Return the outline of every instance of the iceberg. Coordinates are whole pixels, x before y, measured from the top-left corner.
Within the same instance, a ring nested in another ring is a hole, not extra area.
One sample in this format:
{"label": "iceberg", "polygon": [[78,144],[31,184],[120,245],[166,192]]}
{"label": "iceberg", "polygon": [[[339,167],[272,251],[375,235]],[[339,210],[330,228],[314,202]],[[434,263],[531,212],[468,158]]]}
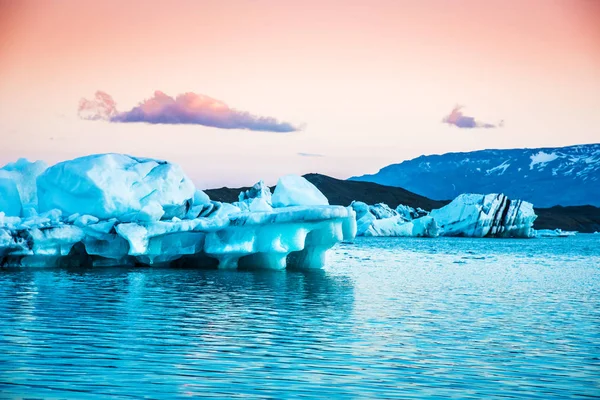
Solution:
{"label": "iceberg", "polygon": [[[368,205],[359,201],[354,201],[350,206],[355,210],[357,222],[357,236],[382,236],[405,237],[434,237],[438,236],[438,228],[435,220],[429,216],[425,215],[420,216],[412,207],[399,205],[395,211],[384,203],[380,203],[375,205]],[[411,219],[414,214],[417,218]],[[397,212],[399,208],[402,213]]]}
{"label": "iceberg", "polygon": [[[197,189],[177,165],[163,161],[116,154],[101,154],[62,162],[45,170],[37,179],[36,209],[28,215],[16,215],[17,204],[0,203],[0,266],[108,266],[127,265],[158,266],[208,266],[222,268],[259,268],[282,269],[287,267],[318,268],[324,266],[327,250],[339,242],[353,239],[356,234],[356,214],[351,207],[329,206],[323,194],[302,177],[288,176],[282,178],[273,196],[262,180],[251,189],[240,194],[238,203],[232,204],[211,201],[205,193]],[[19,191],[14,179],[0,179],[1,189],[11,193],[10,199],[17,199]]]}
{"label": "iceberg", "polygon": [[553,230],[551,229],[546,229],[536,230],[535,232],[535,236],[538,237],[543,238],[541,237],[548,238],[563,238],[567,237],[574,236],[579,232],[575,231],[564,231],[559,228]]}
{"label": "iceberg", "polygon": [[394,210],[382,203],[370,205],[355,200],[351,205],[357,215],[357,236],[435,237],[440,236],[488,237],[503,237],[530,238],[536,235],[533,224],[536,217],[532,204],[518,200],[511,200],[502,194],[481,195],[477,194],[463,194],[444,207],[434,210],[429,213],[419,208],[415,209],[405,205],[400,205]]}
{"label": "iceberg", "polygon": [[439,209],[431,211],[430,216],[434,218],[440,228],[442,236],[483,237],[502,237],[525,238],[535,237],[535,231],[533,227],[533,223],[537,217],[531,203],[519,200],[511,200],[503,194],[490,194],[486,195],[476,194],[461,194],[449,204]]}
{"label": "iceberg", "polygon": [[272,211],[272,195],[269,187],[261,180],[248,190],[240,192],[238,202],[234,203],[234,205],[244,211]]}

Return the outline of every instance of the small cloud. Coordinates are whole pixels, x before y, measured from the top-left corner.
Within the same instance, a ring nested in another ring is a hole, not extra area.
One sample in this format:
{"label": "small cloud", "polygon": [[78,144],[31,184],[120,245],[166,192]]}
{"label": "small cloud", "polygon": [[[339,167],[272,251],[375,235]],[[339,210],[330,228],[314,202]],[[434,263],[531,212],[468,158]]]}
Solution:
{"label": "small cloud", "polygon": [[78,113],[81,119],[92,120],[104,120],[115,123],[126,123],[143,122],[153,124],[185,124],[200,125],[224,129],[243,129],[255,131],[284,132],[291,132],[303,129],[287,122],[279,121],[272,117],[257,116],[246,112],[233,109],[223,102],[201,94],[186,93],[173,98],[160,91],[156,91],[153,97],[143,101],[137,106],[128,111],[120,112],[116,109],[116,104],[110,95],[101,91],[97,91],[93,100],[81,99],[79,104]]}
{"label": "small cloud", "polygon": [[86,120],[109,120],[118,114],[116,108],[116,104],[110,95],[101,91],[97,91],[95,94],[94,99],[90,100],[82,98],[79,103],[78,112],[79,117]]}
{"label": "small cloud", "polygon": [[325,157],[324,155],[316,153],[312,153],[298,152],[297,155],[304,157]]}
{"label": "small cloud", "polygon": [[490,128],[503,127],[504,123],[503,119],[499,124],[494,124],[477,120],[473,117],[468,116],[463,114],[461,110],[462,110],[463,106],[456,105],[451,113],[442,120],[442,122],[462,128],[470,129],[473,128]]}

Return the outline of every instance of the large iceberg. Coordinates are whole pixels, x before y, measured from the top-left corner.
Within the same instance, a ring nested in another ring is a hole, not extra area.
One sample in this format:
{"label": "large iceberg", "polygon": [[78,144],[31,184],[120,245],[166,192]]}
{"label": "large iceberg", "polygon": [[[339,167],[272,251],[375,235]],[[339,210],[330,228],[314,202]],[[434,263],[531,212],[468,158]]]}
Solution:
{"label": "large iceberg", "polygon": [[519,200],[511,200],[503,194],[490,194],[486,195],[474,194],[461,194],[449,204],[439,209],[431,211],[430,216],[434,218],[441,230],[441,234],[445,236],[480,237],[505,237],[526,238],[535,237],[534,222],[537,217],[531,203]]}
{"label": "large iceberg", "polygon": [[[157,160],[138,158],[117,154],[105,154],[79,158],[61,163],[49,168],[37,178],[37,209],[28,216],[15,215],[16,204],[0,203],[0,266],[106,265],[175,265],[210,266],[222,268],[255,267],[281,269],[290,266],[306,268],[322,267],[327,250],[340,241],[353,239],[356,233],[355,213],[351,207],[329,206],[321,193],[304,178],[293,176],[283,177],[271,199],[270,189],[261,181],[249,191],[240,194],[239,202],[232,204],[211,201],[205,193],[198,190],[177,165]],[[0,179],[0,188],[9,194],[8,199],[20,198],[18,189],[14,179]]]}
{"label": "large iceberg", "polygon": [[511,200],[502,194],[481,195],[477,194],[463,194],[447,205],[430,213],[404,205],[399,205],[395,210],[382,203],[371,205],[356,201],[350,205],[356,212],[358,236],[400,236],[423,237],[450,236],[479,237],[505,237],[528,238],[536,236],[533,224],[536,217],[532,204],[518,200]]}

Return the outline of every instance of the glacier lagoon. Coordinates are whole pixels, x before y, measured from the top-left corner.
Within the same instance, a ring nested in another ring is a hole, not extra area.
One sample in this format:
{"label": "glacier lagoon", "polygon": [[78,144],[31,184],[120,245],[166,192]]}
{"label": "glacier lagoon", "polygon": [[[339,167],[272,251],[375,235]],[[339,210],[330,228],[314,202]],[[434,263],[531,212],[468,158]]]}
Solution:
{"label": "glacier lagoon", "polygon": [[26,397],[49,398],[188,398],[193,396],[282,398],[292,396],[374,398],[410,397],[511,398],[563,398],[600,396],[600,235],[579,235],[562,239],[362,238],[338,244],[330,251],[323,270],[217,270],[181,268],[21,268],[0,270],[0,398]]}

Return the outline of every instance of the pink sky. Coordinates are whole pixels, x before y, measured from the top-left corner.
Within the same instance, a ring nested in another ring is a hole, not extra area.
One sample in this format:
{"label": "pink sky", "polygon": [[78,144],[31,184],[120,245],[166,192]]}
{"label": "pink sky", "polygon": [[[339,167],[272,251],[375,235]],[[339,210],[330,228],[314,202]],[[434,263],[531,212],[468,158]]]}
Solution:
{"label": "pink sky", "polygon": [[[0,130],[3,140],[0,149],[0,164],[23,157],[54,162],[90,153],[117,152],[168,159],[180,163],[200,187],[250,184],[263,177],[269,184],[284,173],[320,172],[342,178],[375,171],[385,165],[424,154],[492,148],[555,146],[600,142],[600,0],[551,0],[493,1],[465,0],[279,1],[275,0],[135,2],[25,1],[0,1]],[[129,110],[159,90],[173,97],[191,91],[223,102],[232,108],[306,127],[300,132],[283,133],[225,129],[195,125],[159,125],[81,120],[76,113],[81,97],[91,98],[98,89],[111,94],[120,111]],[[482,121],[504,121],[504,127],[489,129],[462,129],[441,122],[457,103],[466,106],[461,112]],[[325,157],[305,157],[297,153],[321,154]]]}

